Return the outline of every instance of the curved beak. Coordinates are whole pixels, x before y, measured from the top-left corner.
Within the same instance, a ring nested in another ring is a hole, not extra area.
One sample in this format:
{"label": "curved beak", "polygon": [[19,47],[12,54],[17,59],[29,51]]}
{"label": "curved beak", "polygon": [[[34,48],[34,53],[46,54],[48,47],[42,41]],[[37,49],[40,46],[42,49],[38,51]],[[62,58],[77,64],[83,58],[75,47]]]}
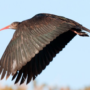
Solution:
{"label": "curved beak", "polygon": [[1,29],[0,30],[1,31],[5,29],[9,29],[10,27],[10,25],[7,26]]}

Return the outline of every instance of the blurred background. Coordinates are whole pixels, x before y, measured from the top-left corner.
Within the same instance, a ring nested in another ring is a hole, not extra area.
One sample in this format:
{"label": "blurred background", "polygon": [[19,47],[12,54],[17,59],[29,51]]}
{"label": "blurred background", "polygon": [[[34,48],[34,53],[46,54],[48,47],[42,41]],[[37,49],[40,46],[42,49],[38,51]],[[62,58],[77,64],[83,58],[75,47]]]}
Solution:
{"label": "blurred background", "polygon": [[[56,56],[50,64],[46,68],[36,79],[36,81],[32,81],[27,85],[24,83],[23,85],[19,86],[19,84],[14,85],[14,81],[11,81],[12,76],[9,77],[7,81],[5,78],[2,80],[0,80],[0,90],[90,90],[90,48],[90,37],[81,37],[77,35],[60,53],[56,55]],[[28,19],[32,17],[36,14],[41,13],[49,13],[58,15],[66,17],[74,20],[78,22],[86,27],[90,29],[90,0],[0,0],[0,28],[2,28],[10,24],[15,21],[22,21]],[[15,31],[13,30],[7,29],[9,30],[4,30],[0,32],[0,59],[3,54]],[[90,36],[90,35],[88,32],[89,36]]]}

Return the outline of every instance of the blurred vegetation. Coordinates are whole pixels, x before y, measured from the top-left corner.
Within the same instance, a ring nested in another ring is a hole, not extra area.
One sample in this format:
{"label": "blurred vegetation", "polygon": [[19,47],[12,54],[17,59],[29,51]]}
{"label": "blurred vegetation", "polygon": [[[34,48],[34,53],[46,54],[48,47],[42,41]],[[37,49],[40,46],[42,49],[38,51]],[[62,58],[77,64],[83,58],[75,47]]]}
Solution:
{"label": "blurred vegetation", "polygon": [[15,87],[11,86],[12,87],[8,86],[4,86],[6,87],[0,85],[0,90],[27,90],[27,86],[24,85],[19,87],[18,85],[15,85]]}
{"label": "blurred vegetation", "polygon": [[[81,89],[71,89],[68,87],[63,87],[61,88],[57,86],[50,86],[46,84],[43,84],[39,86],[39,84],[38,86],[36,81],[33,81],[33,89],[30,89],[33,90],[90,90],[90,87],[86,87]],[[28,85],[24,85],[18,86],[20,85],[16,85],[13,87],[14,86],[9,87],[11,86],[6,86],[4,87],[0,85],[0,90],[30,90],[27,86]]]}

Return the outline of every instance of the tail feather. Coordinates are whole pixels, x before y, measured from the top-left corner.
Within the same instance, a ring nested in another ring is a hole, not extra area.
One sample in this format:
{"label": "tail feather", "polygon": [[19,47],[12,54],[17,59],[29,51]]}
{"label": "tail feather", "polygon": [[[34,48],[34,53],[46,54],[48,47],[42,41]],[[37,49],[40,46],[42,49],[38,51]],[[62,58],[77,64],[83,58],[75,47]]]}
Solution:
{"label": "tail feather", "polygon": [[87,28],[83,26],[80,28],[88,32],[90,32],[90,29]]}

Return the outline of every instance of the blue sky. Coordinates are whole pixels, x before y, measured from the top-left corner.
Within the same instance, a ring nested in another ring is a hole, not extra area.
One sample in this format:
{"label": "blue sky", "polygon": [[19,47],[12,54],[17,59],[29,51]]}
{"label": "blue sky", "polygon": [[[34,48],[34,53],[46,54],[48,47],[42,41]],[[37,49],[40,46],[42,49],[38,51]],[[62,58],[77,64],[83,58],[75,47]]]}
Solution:
{"label": "blue sky", "polygon": [[[77,89],[82,88],[86,86],[90,86],[90,37],[84,37],[76,36],[63,50],[63,51],[58,54],[57,55],[49,65],[36,79],[38,82],[38,84],[47,83],[45,84],[51,85],[66,86]],[[22,21],[28,19],[32,17],[36,14],[39,13],[50,13],[66,17],[74,20],[78,22],[88,28],[90,28],[90,0],[1,0],[0,3],[0,28],[4,27],[10,24],[15,21]],[[15,31],[13,30],[8,29],[0,32],[0,59],[6,47],[10,41]],[[11,81],[11,77],[6,81],[4,80],[0,81],[0,83],[2,83],[6,85],[14,85],[14,82]],[[28,86],[32,84],[30,82],[30,84]],[[89,32],[88,34],[90,35]]]}

